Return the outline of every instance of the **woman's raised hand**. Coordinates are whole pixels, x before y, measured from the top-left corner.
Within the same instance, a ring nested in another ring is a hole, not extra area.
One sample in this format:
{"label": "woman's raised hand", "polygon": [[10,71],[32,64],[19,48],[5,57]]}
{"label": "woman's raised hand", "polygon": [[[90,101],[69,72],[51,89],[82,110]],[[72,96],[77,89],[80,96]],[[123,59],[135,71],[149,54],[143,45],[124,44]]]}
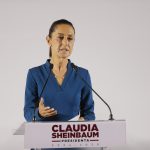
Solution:
{"label": "woman's raised hand", "polygon": [[57,115],[57,111],[53,108],[47,107],[44,106],[44,100],[45,99],[41,98],[39,104],[39,114],[43,117],[50,117],[56,115]]}

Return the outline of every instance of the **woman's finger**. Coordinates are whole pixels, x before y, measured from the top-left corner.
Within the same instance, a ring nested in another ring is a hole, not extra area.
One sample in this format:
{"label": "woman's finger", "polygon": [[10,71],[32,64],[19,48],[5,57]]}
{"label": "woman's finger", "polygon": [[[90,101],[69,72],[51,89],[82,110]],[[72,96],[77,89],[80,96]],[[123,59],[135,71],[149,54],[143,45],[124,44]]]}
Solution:
{"label": "woman's finger", "polygon": [[54,111],[56,109],[48,107],[44,107],[44,110],[47,111]]}
{"label": "woman's finger", "polygon": [[48,117],[54,115],[58,114],[57,113],[57,111],[53,108],[48,107],[50,106],[46,107],[42,106],[44,105],[39,105],[39,112],[42,117]]}
{"label": "woman's finger", "polygon": [[45,110],[41,111],[44,113],[42,114],[51,113],[52,113],[56,111],[57,110],[51,109],[47,109],[49,110]]}
{"label": "woman's finger", "polygon": [[57,111],[56,110],[53,112],[43,114],[45,115],[43,116],[48,117],[52,116],[57,115]]}
{"label": "woman's finger", "polygon": [[44,106],[44,100],[42,96],[39,103],[40,106]]}

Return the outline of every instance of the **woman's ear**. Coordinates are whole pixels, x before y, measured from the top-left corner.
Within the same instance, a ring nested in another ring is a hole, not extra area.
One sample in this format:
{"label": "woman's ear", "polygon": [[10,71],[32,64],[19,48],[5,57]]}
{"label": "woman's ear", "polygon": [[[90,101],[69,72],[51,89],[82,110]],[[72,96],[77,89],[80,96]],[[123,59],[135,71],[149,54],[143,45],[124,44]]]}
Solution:
{"label": "woman's ear", "polygon": [[49,46],[51,46],[50,38],[48,34],[46,37],[46,40]]}

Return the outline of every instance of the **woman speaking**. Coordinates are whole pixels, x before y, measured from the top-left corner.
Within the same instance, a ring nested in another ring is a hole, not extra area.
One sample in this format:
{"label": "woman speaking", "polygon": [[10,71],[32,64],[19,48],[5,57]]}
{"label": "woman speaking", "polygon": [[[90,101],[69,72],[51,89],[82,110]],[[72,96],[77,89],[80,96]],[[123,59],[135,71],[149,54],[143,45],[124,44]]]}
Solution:
{"label": "woman speaking", "polygon": [[69,58],[72,53],[74,43],[75,39],[75,29],[72,23],[64,19],[62,19],[54,22],[49,29],[49,33],[46,38],[48,44],[50,49],[49,52],[49,58],[45,64],[29,69],[26,82],[25,96],[24,115],[25,119],[29,122],[34,120],[39,121],[67,121],[73,118],[79,114],[79,121],[90,120],[95,120],[94,107],[94,103],[91,89],[83,82],[82,78],[91,86],[91,82],[89,72],[85,69],[74,65]]}

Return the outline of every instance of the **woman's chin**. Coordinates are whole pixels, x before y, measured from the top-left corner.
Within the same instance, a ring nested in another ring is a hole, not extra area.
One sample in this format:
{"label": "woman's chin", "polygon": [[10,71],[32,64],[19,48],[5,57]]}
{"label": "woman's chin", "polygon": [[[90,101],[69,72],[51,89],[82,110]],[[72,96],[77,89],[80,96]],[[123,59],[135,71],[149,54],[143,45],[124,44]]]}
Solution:
{"label": "woman's chin", "polygon": [[67,58],[71,55],[67,53],[62,53],[58,55],[60,56],[58,57],[63,58]]}

